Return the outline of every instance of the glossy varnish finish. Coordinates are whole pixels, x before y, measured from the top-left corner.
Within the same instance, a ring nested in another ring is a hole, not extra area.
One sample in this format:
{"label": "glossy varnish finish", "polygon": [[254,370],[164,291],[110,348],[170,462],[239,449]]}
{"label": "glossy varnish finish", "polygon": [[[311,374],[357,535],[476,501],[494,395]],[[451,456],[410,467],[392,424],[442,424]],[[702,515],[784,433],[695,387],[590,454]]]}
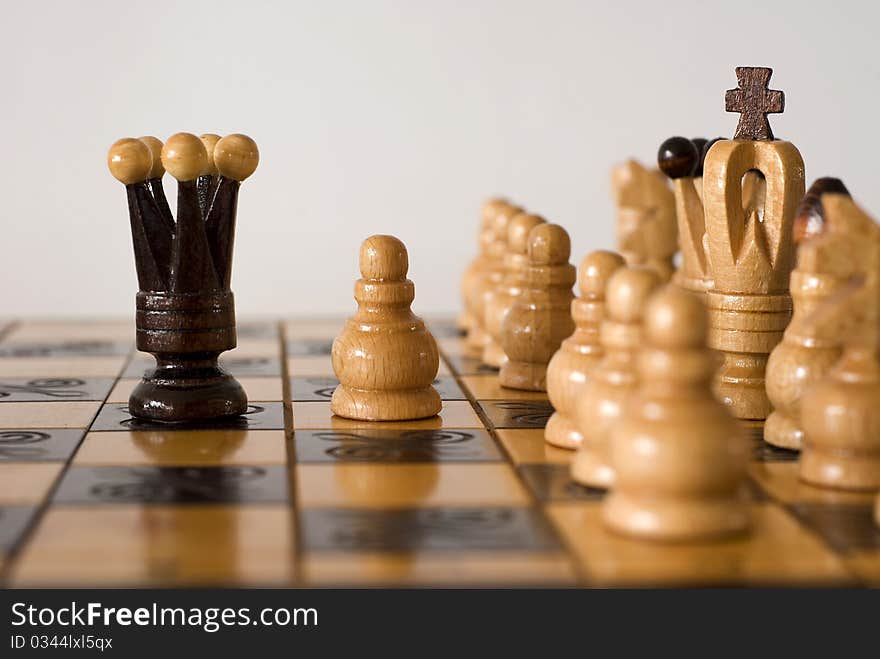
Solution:
{"label": "glossy varnish finish", "polygon": [[571,302],[571,312],[576,328],[573,334],[564,340],[548,365],[547,378],[547,389],[549,398],[555,410],[547,424],[545,438],[549,443],[562,448],[575,449],[581,444],[583,437],[575,421],[575,408],[592,369],[598,364],[604,353],[600,340],[600,329],[605,313],[605,291],[609,278],[626,263],[621,256],[613,252],[598,250],[587,255],[579,265],[580,297]]}
{"label": "glossy varnish finish", "polygon": [[360,269],[362,277],[355,283],[355,298],[359,306],[356,314],[347,321],[332,345],[333,370],[340,382],[330,399],[333,414],[350,419],[370,421],[392,421],[432,417],[442,410],[440,396],[431,384],[438,373],[439,357],[436,342],[421,320],[412,313],[410,306],[414,298],[414,285],[406,276],[408,269],[408,256],[404,244],[393,236],[376,235],[365,240],[360,249]]}

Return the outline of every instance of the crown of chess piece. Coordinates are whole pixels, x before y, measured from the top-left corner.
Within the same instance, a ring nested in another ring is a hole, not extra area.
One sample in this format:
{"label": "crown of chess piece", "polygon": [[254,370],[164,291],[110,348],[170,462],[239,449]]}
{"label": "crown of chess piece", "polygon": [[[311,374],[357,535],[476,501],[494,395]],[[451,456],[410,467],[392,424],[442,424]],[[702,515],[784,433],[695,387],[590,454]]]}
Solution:
{"label": "crown of chess piece", "polygon": [[521,213],[511,219],[508,226],[507,249],[505,256],[505,274],[500,284],[487,299],[485,310],[484,325],[487,335],[487,341],[481,358],[484,364],[500,369],[507,358],[501,346],[501,337],[503,320],[526,284],[526,273],[529,264],[527,250],[530,231],[536,226],[547,222],[541,216],[531,214]]}
{"label": "crown of chess piece", "polygon": [[547,376],[547,389],[549,398],[555,410],[545,427],[545,438],[548,443],[562,448],[573,449],[581,445],[583,437],[574,420],[574,411],[590,372],[598,364],[604,353],[599,340],[600,329],[605,313],[605,291],[610,277],[626,263],[623,257],[611,251],[598,250],[586,255],[579,267],[580,297],[571,302],[571,312],[576,328],[573,334],[564,340],[548,365]]}
{"label": "crown of chess piece", "polygon": [[[247,411],[247,396],[238,382],[217,366],[219,354],[236,346],[234,299],[230,287],[234,232],[240,183],[254,172],[260,159],[256,143],[245,135],[230,135],[216,141],[210,158],[203,140],[185,132],[171,136],[164,145],[154,137],[120,139],[109,148],[108,165],[112,175],[126,186],[139,290],[136,300],[137,349],[154,354],[156,366],[134,389],[129,400],[129,411],[134,417],[164,422],[184,422],[235,416]],[[162,175],[166,171],[178,180],[177,219],[172,216],[162,186]],[[212,184],[200,195],[199,180],[210,175]]]}
{"label": "crown of chess piece", "polygon": [[505,272],[504,259],[507,249],[507,228],[510,221],[516,214],[523,213],[522,209],[506,202],[500,202],[487,209],[489,214],[488,229],[486,237],[484,268],[478,272],[468,293],[467,305],[471,320],[471,328],[465,340],[465,348],[477,358],[481,358],[489,339],[484,324],[486,306],[503,278]]}
{"label": "crown of chess piece", "polygon": [[825,194],[821,197],[826,217],[825,229],[811,240],[822,244],[829,269],[852,267],[851,276],[839,290],[815,308],[806,321],[820,328],[829,336],[845,336],[842,356],[821,381],[808,388],[801,399],[801,425],[804,433],[800,463],[800,478],[814,485],[845,490],[868,491],[880,489],[880,226],[844,194]]}
{"label": "crown of chess piece", "polygon": [[673,259],[679,248],[676,224],[675,199],[666,180],[660,172],[646,168],[633,159],[613,168],[611,178],[614,197],[617,210],[617,236],[618,250],[629,265],[643,265],[655,270],[664,281],[669,280],[674,271]]}
{"label": "crown of chess piece", "polygon": [[[831,334],[811,321],[812,312],[840,290],[852,275],[852,262],[845,258],[845,245],[837,245],[836,234],[830,239],[809,241],[809,237],[821,231],[825,221],[821,197],[827,193],[849,194],[842,182],[834,178],[820,178],[813,184],[799,207],[795,222],[796,242],[802,243],[798,249],[797,266],[791,273],[790,290],[793,301],[793,315],[780,343],[772,350],[767,364],[766,379],[767,393],[773,408],[764,425],[764,437],[767,442],[778,447],[795,450],[802,448],[803,432],[800,423],[800,403],[805,391],[814,384],[822,380],[842,353],[842,337]],[[835,251],[829,259],[829,248]]]}
{"label": "crown of chess piece", "polygon": [[642,267],[626,267],[618,269],[610,278],[605,292],[605,316],[600,327],[600,343],[605,355],[592,370],[580,393],[574,409],[574,420],[583,438],[572,463],[572,478],[579,483],[593,488],[608,489],[614,485],[614,473],[609,462],[609,440],[611,428],[619,420],[624,402],[635,389],[637,381],[636,354],[641,344],[643,311],[650,295],[662,282],[655,271]]}
{"label": "crown of chess piece", "polygon": [[468,307],[468,300],[478,280],[486,268],[486,263],[488,246],[492,241],[492,224],[498,207],[509,202],[499,197],[494,197],[487,200],[483,205],[481,211],[481,221],[478,236],[478,253],[470,263],[463,274],[460,286],[460,290],[464,308],[457,320],[458,329],[466,335],[470,332],[473,325],[473,320]]}
{"label": "crown of chess piece", "polygon": [[405,245],[394,236],[376,235],[365,239],[360,250],[360,270],[362,278],[355,283],[354,296],[359,309],[346,323],[332,344],[332,367],[340,383],[332,395],[331,409],[334,414],[345,418],[370,421],[394,421],[432,417],[441,411],[441,398],[432,385],[439,369],[439,356],[436,342],[421,319],[412,313],[411,306],[414,299],[414,283],[406,278],[408,270],[408,255]]}
{"label": "crown of chess piece", "polygon": [[644,313],[644,344],[637,357],[639,385],[626,403],[623,414],[610,433],[610,463],[616,477],[614,489],[602,504],[603,521],[615,531],[650,540],[681,541],[718,537],[744,531],[749,525],[748,501],[742,491],[751,447],[741,425],[723,404],[714,399],[710,385],[716,360],[706,346],[707,318],[703,301],[678,287],[665,287],[652,296]]}
{"label": "crown of chess piece", "polygon": [[681,267],[674,273],[673,281],[682,288],[698,293],[704,293],[712,288],[713,284],[710,274],[706,246],[706,229],[703,202],[703,166],[706,153],[718,139],[708,141],[702,138],[689,139],[676,136],[663,141],[658,152],[658,165],[661,171],[672,180],[681,256]]}
{"label": "crown of chess piece", "polygon": [[792,304],[788,286],[794,259],[793,224],[797,208],[804,195],[804,162],[794,144],[773,139],[766,117],[767,112],[781,112],[784,106],[782,92],[766,89],[772,69],[740,67],[736,71],[741,88],[728,91],[726,110],[742,113],[734,140],[717,140],[707,152],[704,164],[703,200],[705,212],[708,253],[713,287],[706,293],[710,316],[709,346],[721,352],[723,361],[713,381],[716,395],[731,408],[735,416],[758,427],[771,411],[765,385],[765,370],[769,354],[781,340],[791,315]]}
{"label": "crown of chess piece", "polygon": [[570,251],[570,239],[565,229],[555,224],[544,223],[533,227],[528,236],[528,265],[525,278],[525,286],[504,318],[501,333],[502,347],[508,359],[504,363],[499,374],[499,381],[502,387],[534,391],[546,391],[547,366],[563,340],[572,334],[575,326],[569,310],[573,296],[572,288],[576,280],[576,269],[569,263]]}

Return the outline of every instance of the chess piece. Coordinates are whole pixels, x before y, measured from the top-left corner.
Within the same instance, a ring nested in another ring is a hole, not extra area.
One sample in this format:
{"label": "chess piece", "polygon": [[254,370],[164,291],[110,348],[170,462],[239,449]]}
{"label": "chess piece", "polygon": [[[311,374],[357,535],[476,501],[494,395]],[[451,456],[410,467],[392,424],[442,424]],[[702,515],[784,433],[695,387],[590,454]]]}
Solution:
{"label": "chess piece", "polygon": [[643,310],[650,294],[662,283],[655,271],[641,267],[625,267],[617,270],[610,278],[606,290],[606,315],[600,327],[600,342],[604,352],[602,359],[593,369],[579,396],[574,412],[575,421],[583,439],[572,463],[572,476],[575,481],[594,488],[608,489],[614,485],[614,473],[609,463],[608,446],[611,429],[620,417],[623,404],[636,387],[637,377],[635,358],[641,343]]}
{"label": "chess piece", "polygon": [[[160,166],[153,162],[158,140],[151,138],[118,140],[111,148],[107,160],[111,173],[126,186],[139,287],[136,305],[137,349],[154,354],[156,366],[134,389],[129,400],[129,411],[134,417],[161,422],[185,422],[235,416],[247,411],[246,393],[235,379],[217,366],[219,354],[236,346],[234,299],[230,287],[233,237],[239,185],[257,168],[259,156],[256,144],[244,135],[230,135],[217,142],[213,156],[219,173],[211,196],[200,200],[196,180],[208,170],[209,157],[202,141],[194,135],[179,132],[160,147]],[[161,187],[163,168],[178,180],[177,223],[168,210]]]}
{"label": "chess piece", "polygon": [[574,326],[569,307],[574,296],[572,290],[576,277],[575,268],[568,262],[570,255],[570,240],[566,231],[559,225],[544,223],[533,228],[528,237],[528,261],[524,288],[503,320],[501,337],[503,349],[508,359],[501,368],[498,381],[504,387],[534,391],[546,391],[547,366],[563,340],[572,334]]}
{"label": "chess piece", "polygon": [[716,359],[706,347],[707,317],[703,301],[676,287],[666,287],[652,296],[646,308],[643,332],[645,343],[637,358],[639,385],[625,405],[623,414],[610,433],[610,464],[616,476],[615,488],[602,504],[603,521],[615,531],[650,540],[683,541],[725,536],[745,530],[749,522],[748,502],[742,493],[751,446],[740,424],[712,394],[710,385]]}
{"label": "chess piece", "polygon": [[506,202],[499,202],[489,209],[489,219],[486,237],[485,258],[483,269],[478,272],[469,291],[468,308],[471,319],[471,328],[466,338],[465,348],[475,356],[481,358],[489,338],[484,325],[486,307],[492,294],[500,284],[505,273],[504,258],[507,251],[507,228],[510,220],[523,210]]}
{"label": "chess piece", "polygon": [[874,515],[874,519],[877,526],[880,527],[880,493],[875,502]]}
{"label": "chess piece", "polygon": [[[829,250],[837,250],[826,241],[807,240],[798,249],[797,267],[791,273],[790,290],[793,301],[793,315],[780,343],[771,352],[767,365],[766,379],[767,393],[773,408],[764,425],[764,437],[767,442],[778,447],[797,450],[801,448],[803,433],[800,423],[800,405],[803,394],[811,386],[822,380],[842,353],[842,337],[833,335],[811,321],[812,312],[839,291],[851,274],[849,263],[844,264],[844,273],[834,264],[842,258],[834,253],[828,258]],[[808,236],[819,231],[824,223],[824,213],[821,198],[824,193],[848,194],[840,179],[820,178],[813,184],[799,207],[795,220],[796,234]]]}
{"label": "chess piece", "polygon": [[355,284],[354,296],[358,304],[358,311],[346,323],[332,345],[332,367],[340,383],[332,395],[331,408],[334,414],[351,419],[371,421],[393,421],[424,418],[436,415],[441,409],[441,398],[432,385],[439,367],[439,355],[435,340],[421,319],[413,314],[410,307],[414,299],[414,284],[406,277],[408,269],[407,247],[394,236],[376,235],[364,240],[360,250],[360,270],[362,277]]}
{"label": "chess piece", "polygon": [[[765,387],[765,370],[769,354],[780,341],[791,316],[791,300],[788,287],[794,256],[792,228],[797,207],[804,194],[804,163],[794,144],[773,139],[766,117],[767,112],[781,112],[784,106],[782,92],[766,89],[771,69],[739,67],[736,72],[741,88],[727,92],[727,111],[742,113],[734,140],[718,140],[707,152],[704,164],[703,202],[705,211],[708,252],[713,286],[707,295],[710,318],[709,346],[721,352],[723,360],[714,381],[715,394],[730,407],[736,417],[759,425],[771,410]],[[744,197],[744,177],[753,190]]]}
{"label": "chess piece", "polygon": [[702,199],[703,191],[703,160],[708,149],[716,140],[709,142],[700,138],[692,140],[682,137],[672,137],[663,142],[658,152],[658,164],[662,172],[672,180],[678,228],[678,236],[681,253],[681,266],[675,273],[673,281],[682,288],[698,293],[703,293],[712,288],[713,283],[710,275],[705,245],[706,226]]}
{"label": "chess piece", "polygon": [[800,465],[800,477],[811,484],[837,489],[870,491],[880,489],[880,227],[847,196],[840,194],[825,194],[822,198],[826,216],[826,230],[813,239],[825,248],[825,262],[832,268],[851,268],[851,275],[840,289],[812,312],[809,321],[831,336],[844,336],[843,355],[820,382],[808,388],[801,399],[801,423],[804,434]]}
{"label": "chess piece", "polygon": [[633,159],[612,169],[612,187],[617,210],[617,239],[619,252],[625,258],[628,265],[644,265],[655,270],[664,281],[668,281],[674,271],[673,258],[678,250],[675,209],[675,199],[663,175],[656,170],[649,170]]}
{"label": "chess piece", "polygon": [[573,334],[564,340],[550,361],[547,372],[547,387],[549,398],[555,410],[545,427],[545,438],[548,443],[562,448],[575,449],[581,444],[583,437],[575,422],[574,411],[590,372],[597,365],[604,353],[599,340],[600,326],[605,314],[605,291],[609,278],[626,263],[621,256],[613,252],[598,250],[587,255],[580,264],[579,273],[581,297],[573,300],[571,304],[571,312],[576,328]]}
{"label": "chess piece", "polygon": [[498,208],[508,202],[502,198],[495,197],[488,200],[483,204],[481,212],[481,222],[478,237],[478,253],[467,267],[462,278],[460,289],[463,302],[465,307],[457,321],[459,330],[467,334],[472,330],[473,322],[468,300],[474,295],[473,291],[486,267],[488,245],[492,242],[492,224]]}
{"label": "chess piece", "polygon": [[532,228],[546,222],[541,216],[524,213],[520,213],[511,219],[508,226],[507,249],[504,259],[505,270],[504,277],[499,285],[487,299],[485,310],[484,323],[487,339],[482,358],[483,363],[499,369],[507,358],[501,346],[501,335],[503,320],[524,286],[528,262],[527,248],[529,234]]}

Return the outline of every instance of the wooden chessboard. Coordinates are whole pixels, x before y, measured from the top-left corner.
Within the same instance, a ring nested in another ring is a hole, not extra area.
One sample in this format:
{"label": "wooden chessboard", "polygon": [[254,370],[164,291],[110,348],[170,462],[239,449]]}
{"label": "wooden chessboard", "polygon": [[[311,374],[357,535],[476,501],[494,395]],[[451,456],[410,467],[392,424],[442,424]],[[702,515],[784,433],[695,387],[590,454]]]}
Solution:
{"label": "wooden chessboard", "polygon": [[6,324],[0,343],[0,552],[3,586],[290,586],[843,585],[880,585],[880,532],[871,521],[871,496],[815,489],[797,480],[797,454],[773,449],[756,438],[751,475],[755,525],[751,536],[734,541],[686,545],[650,544],[617,537],[602,527],[599,512],[603,494],[574,484],[567,473],[571,454],[544,444],[542,429],[552,410],[545,395],[501,389],[495,373],[466,356],[451,322],[430,322],[444,355],[437,384],[445,402],[439,418],[415,422],[365,424],[331,417],[328,400],[335,385],[328,352],[340,320],[239,323],[239,347],[222,360],[244,386],[252,403],[248,414],[236,423],[181,430],[136,422],[126,413],[126,398],[151,359],[132,350],[132,322],[15,322]]}

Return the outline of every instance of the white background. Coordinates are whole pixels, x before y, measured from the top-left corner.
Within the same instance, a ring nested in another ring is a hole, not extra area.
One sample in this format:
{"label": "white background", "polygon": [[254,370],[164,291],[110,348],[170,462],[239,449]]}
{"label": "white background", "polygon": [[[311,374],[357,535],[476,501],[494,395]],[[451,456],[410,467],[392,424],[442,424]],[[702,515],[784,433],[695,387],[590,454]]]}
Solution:
{"label": "white background", "polygon": [[[632,156],[651,163],[661,140],[672,135],[731,136],[737,116],[724,113],[724,90],[735,86],[735,65],[773,66],[772,87],[786,91],[786,114],[771,118],[777,137],[795,142],[805,158],[808,183],[820,175],[839,175],[866,209],[880,214],[880,187],[877,183],[878,18],[874,2],[817,3],[732,0],[725,2],[402,1],[298,2],[25,2],[3,1],[0,28],[2,158],[0,162],[0,315],[131,315],[136,287],[124,189],[106,171],[106,150],[117,137],[153,134],[163,139],[177,131],[250,134],[259,144],[262,163],[240,196],[233,284],[239,315],[349,312],[360,241],[371,233],[394,233],[408,245],[418,312],[456,311],[460,274],[475,251],[478,207],[485,196],[501,193],[570,230],[576,262],[590,249],[614,246],[609,166]],[[173,199],[177,184],[166,176],[166,190]]]}

